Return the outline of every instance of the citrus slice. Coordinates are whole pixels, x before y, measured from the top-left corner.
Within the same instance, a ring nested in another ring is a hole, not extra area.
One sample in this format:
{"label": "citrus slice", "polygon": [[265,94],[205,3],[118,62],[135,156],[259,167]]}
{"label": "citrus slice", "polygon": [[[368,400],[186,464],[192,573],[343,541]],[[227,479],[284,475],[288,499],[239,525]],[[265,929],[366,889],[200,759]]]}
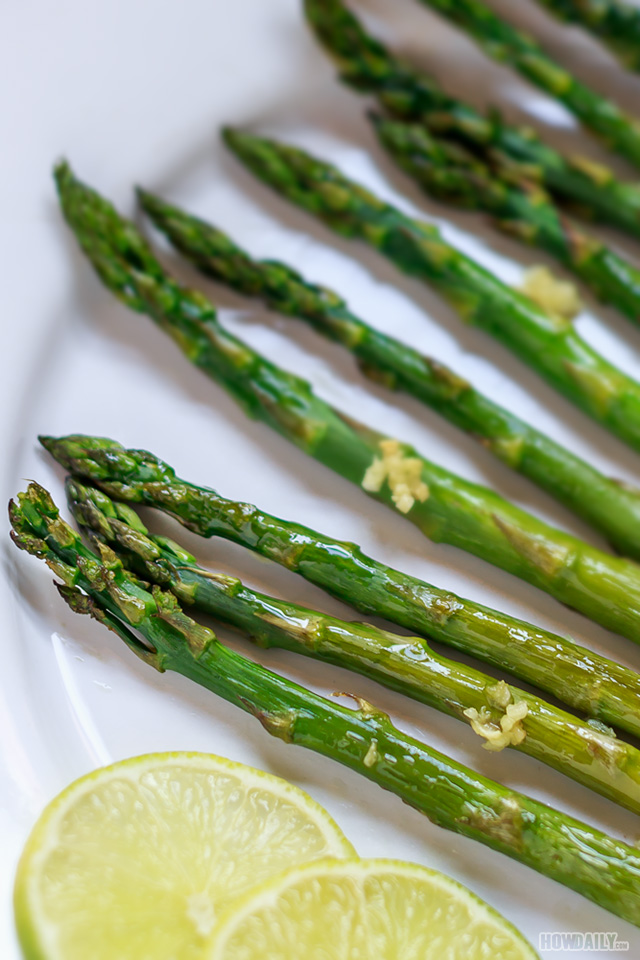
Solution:
{"label": "citrus slice", "polygon": [[205,960],[301,960],[460,960],[537,960],[537,955],[511,924],[459,883],[435,871],[412,864],[389,860],[325,860],[293,868],[250,892],[218,921]]}
{"label": "citrus slice", "polygon": [[190,960],[201,957],[218,913],[250,888],[288,867],[323,857],[354,857],[353,849],[331,817],[305,793],[283,780],[238,763],[205,754],[176,753],[141,756],[97,770],[73,783],[46,808],[28,840],[18,868],[15,890],[16,922],[25,956],[38,960]]}

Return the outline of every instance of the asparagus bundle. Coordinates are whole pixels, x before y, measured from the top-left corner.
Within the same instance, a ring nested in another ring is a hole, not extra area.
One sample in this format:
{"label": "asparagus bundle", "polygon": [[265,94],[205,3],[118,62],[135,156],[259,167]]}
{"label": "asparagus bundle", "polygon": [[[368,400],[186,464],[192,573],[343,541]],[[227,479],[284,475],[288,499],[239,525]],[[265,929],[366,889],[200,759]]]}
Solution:
{"label": "asparagus bundle", "polygon": [[612,304],[633,321],[640,323],[640,271],[628,260],[568,219],[541,185],[527,178],[526,172],[505,164],[496,155],[488,165],[477,160],[467,149],[453,142],[433,137],[424,126],[374,116],[373,121],[380,141],[396,162],[432,196],[468,208],[478,208],[490,213],[500,229],[529,243],[537,245],[556,258],[584,281],[601,301]]}
{"label": "asparagus bundle", "polygon": [[538,0],[542,4],[563,20],[583,26],[610,47],[627,67],[636,70],[640,68],[640,9],[622,0]]}
{"label": "asparagus bundle", "polygon": [[304,319],[321,333],[352,351],[364,373],[392,388],[402,389],[425,403],[480,442],[506,464],[524,474],[600,530],[620,553],[640,559],[640,498],[638,493],[609,478],[488,398],[453,371],[399,341],[376,330],[355,316],[336,293],[308,282],[298,273],[283,263],[253,260],[222,232],[145,192],[139,191],[142,206],[175,247],[205,273],[250,296],[258,296],[278,311]]}
{"label": "asparagus bundle", "polygon": [[[462,598],[366,556],[357,545],[335,539],[304,526],[279,519],[250,504],[224,499],[212,488],[197,486],[177,477],[172,467],[147,451],[126,449],[116,442],[100,438],[75,436],[63,438],[39,438],[52,455],[76,476],[90,479],[100,490],[119,501],[146,505],[166,512],[191,531],[205,537],[221,537],[276,562],[366,614],[377,615],[471,655],[548,692],[576,710],[636,735],[640,735],[640,675],[557,635],[500,612]],[[119,519],[131,520],[130,510],[120,502],[113,505]]]}
{"label": "asparagus bundle", "polygon": [[466,103],[447,95],[428,74],[418,71],[392,54],[376,39],[369,35],[341,0],[304,0],[307,17],[321,43],[336,61],[343,81],[359,91],[373,93],[391,113],[404,119],[418,121],[436,135],[445,135],[469,146],[475,155],[487,158],[498,152],[503,161],[524,169],[528,179],[540,179],[556,198],[569,202],[588,215],[640,236],[640,185],[618,181],[612,171],[582,156],[565,156],[541,141],[531,130],[506,124],[495,112],[485,115]]}
{"label": "asparagus bundle", "polygon": [[[122,219],[113,207],[74,178],[69,168],[63,164],[56,172],[66,218],[102,280],[122,300],[136,310],[149,314],[176,342],[192,362],[227,389],[249,414],[262,420],[313,457],[408,518],[431,540],[458,546],[530,582],[607,627],[640,642],[640,565],[613,557],[541,521],[505,500],[492,490],[467,481],[418,455],[410,445],[386,437],[350,418],[345,417],[314,394],[309,383],[283,371],[219,325],[213,306],[204,296],[179,286],[163,269],[134,225]],[[64,458],[65,442],[49,441],[48,447]]]}
{"label": "asparagus bundle", "polygon": [[521,293],[515,291],[444,240],[436,226],[408,216],[343,175],[338,169],[294,147],[235,130],[226,130],[226,143],[255,175],[285,197],[319,218],[336,232],[366,241],[394,262],[402,271],[420,278],[442,294],[467,323],[477,325],[495,337],[580,408],[635,449],[640,450],[640,384],[607,361],[577,334],[569,320],[547,314]]}
{"label": "asparagus bundle", "polygon": [[263,420],[310,455],[364,489],[367,493],[407,516],[430,539],[459,546],[531,582],[604,625],[640,640],[640,567],[628,561],[612,557],[522,511],[491,490],[466,481],[419,456],[411,446],[386,438],[352,419],[344,417],[314,394],[308,383],[277,368],[220,326],[212,305],[202,295],[182,288],[164,271],[135,227],[121,218],[111,206],[74,178],[67,166],[57,170],[64,213],[101,278],[127,304],[150,315],[174,339],[191,360],[228,389],[250,414]]}
{"label": "asparagus bundle", "polygon": [[110,549],[103,545],[99,556],[89,551],[61,517],[46,491],[34,484],[10,506],[14,541],[18,547],[46,561],[63,583],[57,588],[74,612],[89,614],[117,633],[137,656],[160,671],[175,670],[256,717],[267,732],[288,743],[297,744],[337,760],[393,793],[441,826],[500,851],[579,892],[619,916],[640,926],[640,856],[635,848],[565,814],[481,776],[395,728],[387,716],[362,700],[355,711],[326,699],[224,647],[211,630],[192,621],[180,607],[175,597],[156,586],[151,593],[126,571]]}
{"label": "asparagus bundle", "polygon": [[497,15],[480,0],[419,0],[425,5],[437,11],[463,29],[477,41],[487,55],[498,61],[509,64],[536,85],[561,102],[609,146],[636,165],[640,167],[640,120],[624,112],[616,103],[602,96],[572,75],[569,71],[553,60],[531,37],[515,28]]}
{"label": "asparagus bundle", "polygon": [[132,508],[119,509],[104,493],[71,480],[66,484],[70,508],[80,528],[88,531],[92,540],[104,541],[123,558],[125,564],[149,580],[171,590],[182,603],[238,628],[260,646],[281,648],[350,669],[471,725],[490,751],[514,747],[635,812],[640,813],[640,751],[532,694],[435,653],[423,639],[395,634],[372,625],[345,621],[250,589],[238,579],[201,568],[187,550],[165,537],[152,537]]}

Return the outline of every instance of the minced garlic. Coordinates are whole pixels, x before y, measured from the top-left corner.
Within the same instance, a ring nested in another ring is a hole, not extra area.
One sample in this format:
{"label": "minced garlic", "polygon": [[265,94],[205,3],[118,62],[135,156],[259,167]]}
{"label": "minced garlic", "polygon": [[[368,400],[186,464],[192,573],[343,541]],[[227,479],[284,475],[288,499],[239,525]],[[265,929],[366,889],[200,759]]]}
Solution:
{"label": "minced garlic", "polygon": [[559,279],[545,266],[539,265],[531,268],[525,274],[521,290],[532,300],[546,312],[564,319],[572,319],[581,311],[581,304],[577,288],[573,283]]}
{"label": "minced garlic", "polygon": [[526,732],[521,723],[528,713],[528,706],[525,701],[511,702],[512,697],[511,692],[507,684],[502,681],[486,689],[487,698],[491,704],[504,710],[504,715],[500,717],[499,722],[493,720],[490,709],[483,705],[479,711],[472,707],[463,711],[464,716],[468,718],[474,732],[486,740],[484,748],[488,750],[497,752],[508,746],[515,746],[523,742],[526,736]]}
{"label": "minced garlic", "polygon": [[511,691],[508,685],[505,681],[500,681],[493,685],[485,688],[485,694],[490,705],[505,710],[508,705],[512,702],[512,696]]}
{"label": "minced garlic", "polygon": [[416,500],[423,502],[429,497],[429,489],[422,479],[422,461],[416,457],[409,457],[404,454],[399,441],[393,439],[381,440],[379,444],[382,456],[375,458],[367,469],[362,482],[362,487],[369,492],[379,492],[386,480],[391,491],[393,501],[399,511],[406,514],[410,511]]}
{"label": "minced garlic", "polygon": [[366,471],[362,483],[362,487],[369,492],[379,492],[387,476],[387,469],[385,464],[382,459],[376,457],[369,466]]}

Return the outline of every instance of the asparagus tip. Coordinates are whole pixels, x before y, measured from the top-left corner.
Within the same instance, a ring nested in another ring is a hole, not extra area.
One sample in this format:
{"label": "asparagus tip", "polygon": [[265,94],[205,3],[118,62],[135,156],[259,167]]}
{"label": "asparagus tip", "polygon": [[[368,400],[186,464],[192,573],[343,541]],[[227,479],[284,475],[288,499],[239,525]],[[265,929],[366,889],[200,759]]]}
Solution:
{"label": "asparagus tip", "polygon": [[100,615],[101,609],[89,596],[83,593],[78,588],[55,582],[53,583],[62,599],[66,602],[73,612],[82,615],[89,615],[96,619],[103,619]]}
{"label": "asparagus tip", "polygon": [[67,469],[71,469],[71,459],[70,452],[68,448],[67,438],[47,435],[39,435],[38,439],[41,444],[54,459]]}
{"label": "asparagus tip", "polygon": [[242,129],[229,126],[224,126],[221,131],[221,135],[224,142],[231,150],[240,155],[245,155],[263,141],[254,134]]}
{"label": "asparagus tip", "polygon": [[147,212],[152,212],[164,205],[164,204],[161,198],[142,187],[143,186],[135,185],[135,193],[138,201],[143,210]]}
{"label": "asparagus tip", "polygon": [[30,521],[37,514],[40,519],[46,518],[56,521],[58,517],[58,511],[48,491],[35,482],[30,482],[26,491],[18,494],[17,499],[10,499],[8,506],[9,518],[11,527],[10,538],[16,547],[40,558],[47,559],[49,551],[45,543],[36,533]]}
{"label": "asparagus tip", "polygon": [[239,134],[239,130],[229,125],[224,125],[221,129],[221,135],[223,140],[227,143],[232,143],[235,137]]}
{"label": "asparagus tip", "polygon": [[73,179],[73,173],[70,165],[66,158],[62,158],[54,164],[53,171],[53,176],[59,189],[62,187],[64,183]]}
{"label": "asparagus tip", "polygon": [[139,186],[137,186],[135,191],[139,206],[149,217],[155,225],[161,230],[167,229],[170,222],[175,227],[175,222],[176,214],[179,212],[161,197]]}
{"label": "asparagus tip", "polygon": [[65,468],[73,470],[76,460],[88,457],[94,452],[110,451],[119,452],[124,450],[121,444],[108,438],[79,434],[72,434],[59,437],[44,435],[39,435],[38,440],[47,451]]}
{"label": "asparagus tip", "polygon": [[38,435],[38,441],[43,445],[46,450],[50,452],[55,444],[57,438],[49,435]]}

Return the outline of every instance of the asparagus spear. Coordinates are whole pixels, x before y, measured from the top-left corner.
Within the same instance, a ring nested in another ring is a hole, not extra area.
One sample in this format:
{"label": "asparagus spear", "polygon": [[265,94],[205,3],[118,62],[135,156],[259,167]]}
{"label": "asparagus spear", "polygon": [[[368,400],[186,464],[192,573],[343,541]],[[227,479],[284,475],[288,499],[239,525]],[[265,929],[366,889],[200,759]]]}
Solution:
{"label": "asparagus spear", "polygon": [[479,161],[465,148],[453,142],[433,137],[424,126],[396,121],[377,116],[372,119],[380,141],[396,162],[432,196],[469,208],[478,208],[491,213],[497,226],[508,233],[544,249],[580,277],[600,300],[612,304],[634,321],[640,323],[640,271],[631,262],[567,219],[542,186],[527,178],[526,172],[505,164],[495,155],[489,165]]}
{"label": "asparagus spear", "polygon": [[625,66],[637,71],[640,67],[640,12],[638,8],[619,0],[538,0],[563,20],[583,26],[610,47]]}
{"label": "asparagus spear", "polygon": [[621,917],[640,926],[640,856],[635,848],[544,804],[483,777],[395,728],[387,716],[360,699],[356,711],[324,698],[224,647],[211,630],[194,622],[183,612],[174,596],[155,587],[151,594],[126,572],[108,547],[102,546],[100,557],[89,551],[59,515],[48,493],[34,484],[10,506],[14,542],[20,548],[45,560],[63,582],[57,589],[75,612],[91,615],[118,634],[137,656],[160,671],[174,670],[256,717],[269,734],[336,760],[392,792],[440,826],[479,841],[568,886]]}
{"label": "asparagus spear", "polygon": [[188,529],[204,537],[223,537],[278,563],[366,614],[379,616],[480,659],[546,691],[574,709],[637,735],[640,727],[640,675],[581,646],[572,641],[433,586],[365,555],[357,545],[337,540],[300,524],[284,521],[252,505],[223,498],[212,488],[197,486],[177,477],[172,467],[147,451],[126,449],[114,441],[92,437],[39,438],[48,451],[77,477],[89,478],[103,492],[121,502],[114,505],[120,519],[130,522],[132,514],[125,504],[136,503],[164,511]]}
{"label": "asparagus spear", "polygon": [[505,284],[445,241],[436,226],[410,217],[341,174],[337,168],[291,146],[235,130],[225,130],[225,139],[230,148],[257,177],[343,235],[360,238],[379,250],[405,272],[418,277],[440,292],[467,323],[479,326],[501,342],[585,412],[634,448],[640,451],[640,384],[612,365],[579,336],[568,319],[548,315],[525,296]]}
{"label": "asparagus spear", "polygon": [[636,166],[640,166],[640,119],[626,113],[613,101],[604,97],[579,80],[554,60],[528,35],[518,30],[496,14],[480,0],[420,0],[422,4],[435,10],[460,27],[477,41],[487,55],[500,62],[508,63],[533,83],[561,102],[612,149],[624,156]]}
{"label": "asparagus spear", "polygon": [[434,134],[452,137],[469,146],[476,156],[491,157],[497,151],[505,161],[517,166],[525,165],[527,177],[539,179],[555,197],[569,202],[588,215],[640,237],[640,185],[618,181],[612,171],[582,156],[565,156],[540,140],[532,130],[507,124],[494,112],[485,115],[464,102],[447,95],[428,74],[418,71],[386,49],[379,41],[367,33],[341,0],[305,0],[306,15],[319,40],[337,63],[343,81],[359,91],[373,93],[387,110],[403,119],[419,121]]}
{"label": "asparagus spear", "polygon": [[[386,437],[340,413],[316,396],[307,382],[282,371],[222,328],[211,304],[204,296],[182,288],[164,271],[133,224],[123,220],[110,204],[75,179],[66,165],[57,170],[63,212],[105,284],[129,305],[150,316],[172,336],[190,359],[229,391],[252,416],[263,420],[310,455],[411,520],[430,539],[461,547],[541,588],[600,623],[640,642],[640,565],[611,556],[535,518],[487,488],[466,481],[418,455],[412,446]],[[48,443],[60,456],[65,443]]]}
{"label": "asparagus spear", "polygon": [[68,503],[80,528],[87,530],[91,539],[107,542],[131,568],[153,582],[170,589],[183,604],[234,626],[261,646],[282,648],[352,670],[471,725],[490,751],[511,746],[545,763],[632,811],[640,813],[640,751],[533,695],[435,653],[423,639],[395,634],[368,624],[348,622],[250,589],[237,578],[203,569],[183,547],[166,538],[152,536],[132,509],[121,510],[102,492],[69,479],[67,486]]}
{"label": "asparagus spear", "polygon": [[259,297],[279,311],[305,319],[322,334],[346,347],[355,355],[364,373],[392,388],[402,389],[425,403],[479,441],[506,464],[524,474],[600,530],[620,553],[640,559],[640,499],[637,493],[608,478],[528,424],[489,399],[453,371],[399,341],[376,330],[355,316],[337,293],[307,282],[301,275],[283,263],[253,260],[222,232],[145,192],[140,191],[142,206],[175,247],[205,273],[246,294]]}

